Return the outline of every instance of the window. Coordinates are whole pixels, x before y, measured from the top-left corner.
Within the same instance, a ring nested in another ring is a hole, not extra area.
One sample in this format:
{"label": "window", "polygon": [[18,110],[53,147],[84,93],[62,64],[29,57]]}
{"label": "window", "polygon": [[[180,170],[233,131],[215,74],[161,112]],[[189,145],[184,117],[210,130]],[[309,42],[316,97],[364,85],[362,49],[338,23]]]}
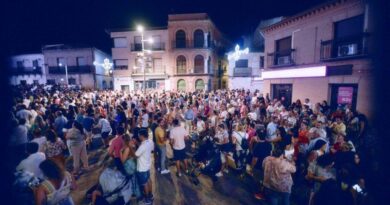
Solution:
{"label": "window", "polygon": [[126,59],[117,59],[112,61],[114,61],[114,69],[117,70],[124,70],[128,69],[128,60]]}
{"label": "window", "polygon": [[335,23],[334,27],[335,29],[334,34],[334,38],[335,45],[333,49],[333,53],[337,55],[337,57],[351,56],[356,55],[362,53],[363,49],[362,50],[363,44],[363,36],[364,18],[363,14],[358,16],[343,20]]}
{"label": "window", "polygon": [[152,36],[153,41],[152,46],[152,50],[163,50],[163,46],[161,42],[161,36],[159,35],[156,35]]}
{"label": "window", "polygon": [[64,57],[61,57],[57,58],[57,64],[58,66],[62,66],[66,65],[66,61]]}
{"label": "window", "polygon": [[20,80],[20,84],[22,85],[26,85],[27,83],[27,81],[25,80]]}
{"label": "window", "polygon": [[164,72],[162,63],[162,59],[160,58],[155,58],[154,57],[153,62],[154,71],[160,73]]}
{"label": "window", "polygon": [[194,47],[197,48],[202,48],[204,45],[204,34],[202,30],[198,29],[194,32]]}
{"label": "window", "polygon": [[120,37],[118,38],[114,38],[114,47],[117,48],[123,48],[127,47],[127,39],[124,37]]}
{"label": "window", "polygon": [[86,58],[84,57],[77,57],[77,65],[80,66],[86,66],[87,65]]}
{"label": "window", "polygon": [[334,26],[335,30],[335,35],[334,33],[335,39],[344,39],[349,37],[356,36],[362,34],[363,30],[364,22],[364,17],[363,15],[359,15],[359,16],[354,17],[337,22],[336,21]]}
{"label": "window", "polygon": [[24,66],[23,65],[23,61],[17,61],[16,64],[17,64],[17,68],[23,68]]}
{"label": "window", "polygon": [[38,59],[34,60],[32,62],[33,67],[39,67],[38,60]]}
{"label": "window", "polygon": [[208,57],[207,66],[208,72],[209,74],[212,73],[211,68],[211,57],[210,56]]}
{"label": "window", "polygon": [[186,87],[186,84],[184,80],[182,79],[181,79],[177,81],[177,90],[180,91],[185,91]]}
{"label": "window", "polygon": [[68,81],[69,84],[72,85],[76,85],[76,79],[74,78],[69,78]]}
{"label": "window", "polygon": [[235,67],[242,68],[247,68],[248,66],[248,60],[246,59],[239,59],[241,60],[237,60],[235,63]]}
{"label": "window", "polygon": [[197,55],[194,60],[194,73],[204,73],[204,57],[201,55]]}
{"label": "window", "polygon": [[134,50],[137,51],[141,51],[142,49],[142,37],[140,36],[134,36]]}
{"label": "window", "polygon": [[176,32],[176,48],[185,48],[186,46],[186,35],[184,31],[182,30],[180,30]]}
{"label": "window", "polygon": [[177,73],[180,74],[185,74],[186,72],[186,59],[185,57],[181,55],[182,56],[178,56],[177,59]]}
{"label": "window", "polygon": [[56,83],[55,79],[47,79],[47,84],[52,85],[54,85]]}
{"label": "window", "polygon": [[201,79],[199,79],[195,81],[195,89],[198,90],[204,90],[205,86],[204,81]]}
{"label": "window", "polygon": [[291,36],[284,38],[276,41],[276,50],[274,56],[274,65],[288,65],[292,63],[291,52],[292,54],[291,43]]}
{"label": "window", "polygon": [[264,68],[264,56],[260,56],[260,69]]}

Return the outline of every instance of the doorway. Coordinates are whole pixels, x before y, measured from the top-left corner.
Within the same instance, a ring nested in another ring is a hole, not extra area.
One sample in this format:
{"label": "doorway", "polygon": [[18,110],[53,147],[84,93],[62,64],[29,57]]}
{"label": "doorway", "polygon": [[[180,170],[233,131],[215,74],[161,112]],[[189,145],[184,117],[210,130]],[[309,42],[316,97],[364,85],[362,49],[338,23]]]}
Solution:
{"label": "doorway", "polygon": [[330,84],[330,90],[331,94],[330,105],[332,109],[337,109],[338,105],[344,106],[351,103],[352,109],[356,109],[357,100],[358,86],[357,84]]}
{"label": "doorway", "polygon": [[291,105],[292,99],[292,84],[272,84],[271,87],[272,91],[271,89],[272,98],[275,99],[282,100],[280,99],[284,98],[283,104],[284,106],[288,106]]}

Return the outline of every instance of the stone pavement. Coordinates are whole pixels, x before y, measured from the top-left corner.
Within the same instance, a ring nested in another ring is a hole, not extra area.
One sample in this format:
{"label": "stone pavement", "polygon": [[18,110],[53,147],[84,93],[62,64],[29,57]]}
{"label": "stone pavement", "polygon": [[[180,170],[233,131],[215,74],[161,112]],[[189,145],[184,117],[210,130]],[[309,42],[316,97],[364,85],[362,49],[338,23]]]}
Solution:
{"label": "stone pavement", "polygon": [[[156,205],[195,205],[199,204],[212,205],[223,204],[230,205],[243,205],[266,204],[253,198],[253,191],[256,190],[256,185],[254,181],[251,177],[245,177],[244,179],[240,179],[235,173],[226,174],[217,181],[213,183],[209,177],[201,175],[198,178],[200,182],[198,185],[193,184],[190,177],[184,175],[179,178],[176,175],[176,169],[173,165],[169,167],[171,173],[166,175],[162,175],[156,172],[154,168],[152,168],[151,177],[153,185],[154,203]],[[90,171],[82,175],[77,181],[78,189],[71,193],[76,205],[86,205],[90,203],[85,198],[85,194],[88,189],[96,183],[104,165],[109,159],[105,150],[99,149],[100,150],[89,151],[89,162],[92,167]],[[71,159],[66,164],[71,167]],[[134,200],[131,204],[137,204]]]}

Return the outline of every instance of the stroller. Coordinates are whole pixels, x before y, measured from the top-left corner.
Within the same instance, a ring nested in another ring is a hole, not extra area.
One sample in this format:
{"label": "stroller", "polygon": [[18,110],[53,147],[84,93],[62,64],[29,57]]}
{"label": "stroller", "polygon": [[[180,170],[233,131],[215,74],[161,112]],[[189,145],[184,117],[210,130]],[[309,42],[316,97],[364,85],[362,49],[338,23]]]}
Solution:
{"label": "stroller", "polygon": [[199,148],[196,153],[193,157],[192,164],[192,168],[190,172],[190,177],[192,178],[192,182],[196,185],[198,185],[199,181],[197,177],[202,174],[209,176],[213,181],[217,181],[215,174],[219,172],[222,166],[221,158],[221,154],[220,147],[214,143],[214,139],[210,136],[206,136],[200,143]]}

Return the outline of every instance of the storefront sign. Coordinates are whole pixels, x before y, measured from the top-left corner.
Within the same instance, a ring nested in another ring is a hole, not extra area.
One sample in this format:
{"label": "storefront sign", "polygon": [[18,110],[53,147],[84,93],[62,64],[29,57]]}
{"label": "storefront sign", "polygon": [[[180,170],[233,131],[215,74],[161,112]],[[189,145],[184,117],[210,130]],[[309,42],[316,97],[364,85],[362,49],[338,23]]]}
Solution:
{"label": "storefront sign", "polygon": [[326,75],[326,66],[318,66],[314,67],[298,68],[279,70],[275,70],[263,71],[262,74],[263,79],[268,79],[287,78],[291,78],[310,77],[325,77]]}
{"label": "storefront sign", "polygon": [[353,87],[339,87],[338,90],[337,103],[340,104],[350,104],[352,103],[353,95]]}

